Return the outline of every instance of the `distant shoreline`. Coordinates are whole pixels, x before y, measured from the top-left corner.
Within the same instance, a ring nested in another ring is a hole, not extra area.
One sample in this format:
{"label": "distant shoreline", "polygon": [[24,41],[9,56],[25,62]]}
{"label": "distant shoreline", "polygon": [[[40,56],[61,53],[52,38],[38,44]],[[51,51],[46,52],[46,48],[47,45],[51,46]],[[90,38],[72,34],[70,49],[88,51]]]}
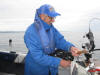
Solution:
{"label": "distant shoreline", "polygon": [[22,33],[20,32],[24,33],[26,31],[0,31],[0,33]]}

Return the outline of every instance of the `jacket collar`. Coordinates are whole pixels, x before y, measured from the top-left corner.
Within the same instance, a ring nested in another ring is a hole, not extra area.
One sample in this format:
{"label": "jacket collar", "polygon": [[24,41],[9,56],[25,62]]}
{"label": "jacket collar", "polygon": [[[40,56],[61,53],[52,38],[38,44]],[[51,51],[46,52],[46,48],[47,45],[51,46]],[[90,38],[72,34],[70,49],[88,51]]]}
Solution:
{"label": "jacket collar", "polygon": [[47,23],[40,19],[43,24],[45,30],[48,30],[53,26],[48,24]]}

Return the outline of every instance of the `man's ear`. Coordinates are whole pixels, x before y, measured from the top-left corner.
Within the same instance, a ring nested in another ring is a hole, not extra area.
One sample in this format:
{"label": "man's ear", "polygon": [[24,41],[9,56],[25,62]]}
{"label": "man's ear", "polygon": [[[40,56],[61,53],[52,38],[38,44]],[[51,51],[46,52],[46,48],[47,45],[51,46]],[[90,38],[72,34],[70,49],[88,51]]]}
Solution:
{"label": "man's ear", "polygon": [[43,14],[41,14],[39,15],[42,20],[44,20],[45,15]]}

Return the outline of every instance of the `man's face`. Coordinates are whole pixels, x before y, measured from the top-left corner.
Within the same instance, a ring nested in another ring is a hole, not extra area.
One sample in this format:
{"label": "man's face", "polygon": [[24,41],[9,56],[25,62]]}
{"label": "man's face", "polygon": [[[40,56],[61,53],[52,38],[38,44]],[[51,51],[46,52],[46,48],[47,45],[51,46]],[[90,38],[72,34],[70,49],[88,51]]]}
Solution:
{"label": "man's face", "polygon": [[43,21],[50,25],[51,25],[51,23],[55,22],[55,18],[49,16],[44,14],[41,14],[40,17]]}

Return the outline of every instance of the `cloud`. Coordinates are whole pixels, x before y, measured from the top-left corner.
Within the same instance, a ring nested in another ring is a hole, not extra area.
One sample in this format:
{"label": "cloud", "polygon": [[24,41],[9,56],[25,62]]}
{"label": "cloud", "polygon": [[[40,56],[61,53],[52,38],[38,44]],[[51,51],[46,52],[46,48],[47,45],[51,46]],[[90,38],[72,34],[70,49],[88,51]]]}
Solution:
{"label": "cloud", "polygon": [[[24,29],[26,26],[24,28],[24,25],[28,25],[32,23],[34,19],[35,11],[36,9],[40,7],[40,5],[44,4],[48,3],[46,4],[51,4],[56,10],[57,11],[62,14],[61,15],[60,17],[57,17],[56,22],[54,24],[56,27],[57,28],[60,30],[77,31],[82,31],[80,30],[86,31],[84,30],[88,27],[88,23],[91,18],[100,16],[99,12],[100,10],[99,11],[100,5],[100,0],[66,0],[66,3],[65,0],[0,0],[0,22],[1,23],[6,24],[4,25],[8,26],[8,30],[10,29],[9,25],[17,25],[17,29],[18,27],[18,26],[22,25]],[[1,24],[0,24],[0,28],[2,27]],[[19,28],[20,30],[20,27]]]}

